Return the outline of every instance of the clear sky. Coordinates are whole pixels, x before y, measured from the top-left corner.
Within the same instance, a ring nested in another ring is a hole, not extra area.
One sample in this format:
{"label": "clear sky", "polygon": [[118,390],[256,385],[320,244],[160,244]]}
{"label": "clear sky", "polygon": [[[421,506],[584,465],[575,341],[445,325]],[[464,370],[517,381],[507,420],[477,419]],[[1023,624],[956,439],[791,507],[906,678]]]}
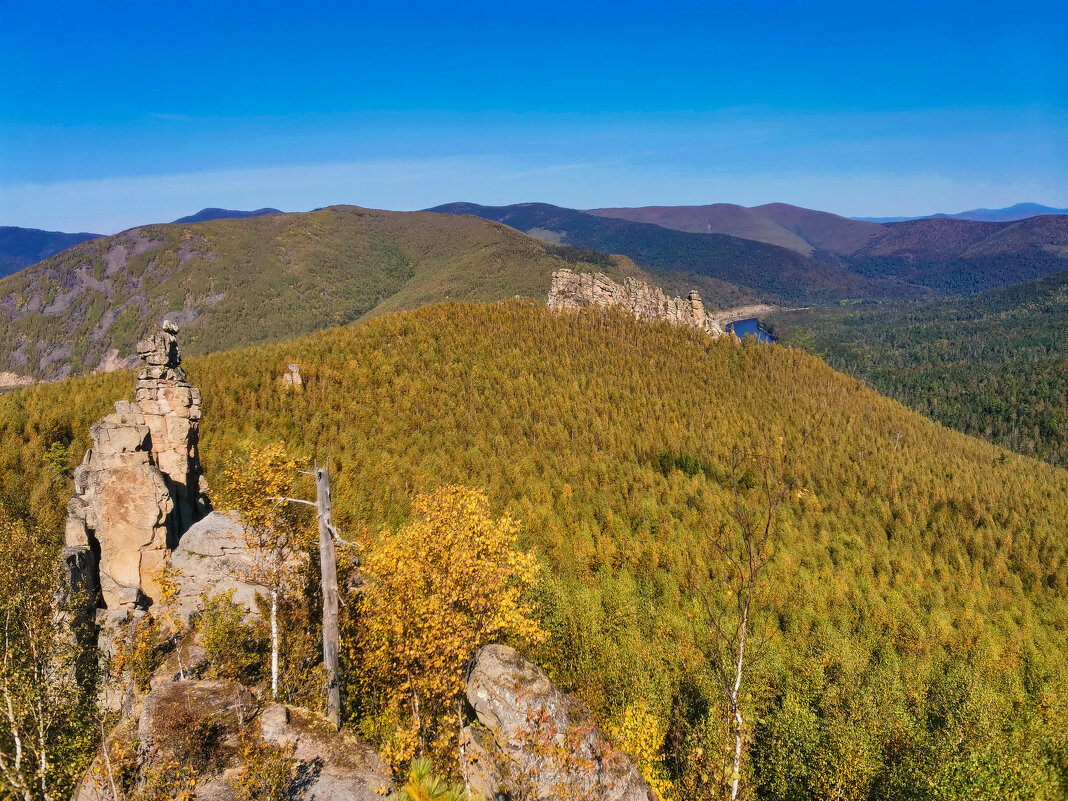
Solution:
{"label": "clear sky", "polygon": [[536,200],[574,207],[780,201],[857,216],[909,215],[1031,201],[1068,207],[1068,3],[1056,0],[1029,2],[679,2],[609,3],[322,2],[288,3],[0,0],[0,224],[109,233],[140,223],[169,220],[208,206],[302,210],[337,203],[406,210],[459,200],[498,204]]}

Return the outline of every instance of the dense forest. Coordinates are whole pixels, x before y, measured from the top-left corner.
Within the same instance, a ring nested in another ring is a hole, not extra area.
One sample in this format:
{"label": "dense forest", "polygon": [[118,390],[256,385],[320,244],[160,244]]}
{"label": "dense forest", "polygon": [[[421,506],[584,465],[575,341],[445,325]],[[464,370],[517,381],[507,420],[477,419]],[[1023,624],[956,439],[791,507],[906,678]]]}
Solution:
{"label": "dense forest", "polygon": [[1068,465],[1068,273],[1063,272],[1049,278],[986,293],[927,304],[804,310],[776,314],[768,321],[778,338],[822,355],[833,366],[867,382],[883,393],[946,425],[1061,466]]}
{"label": "dense forest", "polygon": [[[374,550],[411,519],[414,497],[454,483],[483,491],[493,514],[517,520],[520,547],[541,565],[530,601],[547,636],[526,653],[589,705],[610,733],[638,720],[655,740],[649,753],[667,797],[681,799],[720,797],[729,745],[724,702],[704,659],[701,597],[715,596],[723,563],[710,543],[733,526],[738,486],[729,467],[735,454],[789,454],[797,487],[778,511],[767,578],[760,586],[754,632],[758,644],[742,699],[746,720],[745,797],[767,799],[884,799],[1063,798],[1068,787],[1068,633],[1068,472],[943,428],[794,348],[715,339],[667,324],[647,325],[613,314],[554,315],[537,303],[513,301],[489,306],[444,304],[314,334],[303,339],[187,360],[187,371],[204,396],[203,454],[212,486],[223,488],[228,465],[256,448],[283,443],[293,457],[326,461],[334,476],[334,516],[340,530]],[[0,507],[58,547],[73,470],[85,451],[89,423],[132,392],[129,374],[117,372],[38,386],[0,396]],[[381,736],[381,712],[357,688],[367,669],[357,648],[347,658],[346,724],[374,739]],[[304,391],[288,388],[280,377],[288,362],[300,364]]]}
{"label": "dense forest", "polygon": [[942,218],[917,219],[889,224],[867,245],[849,255],[849,268],[860,274],[874,278],[895,278],[930,288],[939,296],[975,293],[1012,285],[1062,272],[1068,267],[1064,247],[1068,242],[1068,217],[1061,215],[1043,215],[1013,222],[984,222]]}

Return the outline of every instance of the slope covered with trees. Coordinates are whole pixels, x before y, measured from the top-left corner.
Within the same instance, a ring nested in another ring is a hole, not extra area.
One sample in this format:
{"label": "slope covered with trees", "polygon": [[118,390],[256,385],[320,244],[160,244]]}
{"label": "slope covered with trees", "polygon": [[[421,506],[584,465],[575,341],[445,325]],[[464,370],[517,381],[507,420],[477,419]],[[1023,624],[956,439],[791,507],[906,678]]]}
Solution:
{"label": "slope covered with trees", "polygon": [[[1061,798],[1068,786],[1068,686],[1066,682],[1068,598],[1068,473],[940,427],[798,350],[708,337],[669,325],[646,325],[616,314],[554,315],[538,304],[512,301],[490,306],[444,304],[317,333],[308,338],[186,360],[190,379],[204,390],[203,457],[216,487],[232,454],[283,441],[294,455],[326,460],[334,477],[334,513],[339,529],[373,549],[411,519],[413,498],[450,483],[482,488],[495,518],[506,515],[520,525],[519,541],[542,565],[533,601],[547,639],[527,652],[591,706],[610,731],[656,731],[655,753],[679,799],[721,797],[732,739],[726,710],[703,657],[700,593],[716,596],[724,564],[710,543],[737,520],[730,461],[738,451],[796,456],[796,488],[780,509],[754,622],[756,644],[741,701],[747,722],[743,784],[756,798]],[[130,391],[128,376],[113,373],[35,387],[0,397],[0,482],[3,505],[47,530],[57,530],[89,422]],[[347,723],[371,734],[383,724],[379,712],[350,694]],[[305,388],[295,392],[280,379],[287,362],[300,364]]]}
{"label": "slope covered with trees", "polygon": [[1020,216],[993,212],[983,215],[936,215],[926,218],[889,221],[856,220],[779,203],[749,208],[731,205],[647,207],[592,210],[590,214],[640,222],[692,233],[719,233],[777,245],[874,279],[893,279],[943,295],[967,294],[1028,281],[1068,269],[1068,216],[1055,209],[1020,211]]}
{"label": "slope covered with trees", "polygon": [[864,309],[848,308],[812,310],[776,314],[768,321],[777,336],[822,355],[831,365],[865,381],[883,393],[944,424],[1011,449],[1063,466],[1068,465],[1068,272],[1045,279],[968,297],[912,306],[889,305]]}
{"label": "slope covered with trees", "polygon": [[777,299],[791,303],[831,303],[848,298],[912,298],[925,296],[927,290],[896,279],[862,276],[836,265],[817,260],[784,247],[717,233],[691,233],[673,230],[655,224],[607,217],[540,203],[529,203],[498,207],[484,206],[471,203],[453,203],[430,209],[442,213],[472,215],[501,222],[525,232],[576,247],[626,255],[640,265],[654,269],[665,275],[680,273],[703,275],[746,287],[770,300]]}
{"label": "slope covered with trees", "polygon": [[1008,286],[1047,276],[1068,269],[1068,216],[1049,215],[1030,218],[1017,222],[986,222],[936,218],[907,221],[887,225],[885,233],[849,256],[850,268],[863,275],[882,278],[893,277],[928,287],[941,295],[967,294]]}
{"label": "slope covered with trees", "polygon": [[[644,274],[628,260],[545,243],[501,225],[476,219],[423,213],[380,212],[352,207],[334,207],[306,214],[280,214],[245,219],[147,226],[80,245],[0,282],[0,371],[51,379],[94,369],[111,369],[129,359],[136,342],[165,315],[182,325],[187,352],[194,354],[287,338],[381,313],[448,299],[483,302],[520,295],[545,299],[553,270],[565,267],[606,273],[615,278]],[[681,292],[697,287],[713,309],[753,301],[753,295],[725,283],[709,279],[692,283]]]}
{"label": "slope covered with trees", "polygon": [[719,233],[773,244],[835,263],[837,259],[855,251],[883,232],[882,225],[782,203],[775,203],[752,207],[720,203],[698,206],[664,206],[592,209],[589,213],[601,216],[653,223],[667,228],[694,233]]}

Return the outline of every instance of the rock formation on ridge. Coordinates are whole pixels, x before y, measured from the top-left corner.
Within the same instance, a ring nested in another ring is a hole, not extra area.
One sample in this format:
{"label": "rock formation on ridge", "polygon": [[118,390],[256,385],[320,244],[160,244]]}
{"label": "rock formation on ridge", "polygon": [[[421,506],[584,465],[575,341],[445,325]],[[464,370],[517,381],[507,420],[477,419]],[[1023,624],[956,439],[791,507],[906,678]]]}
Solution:
{"label": "rock formation on ridge", "polygon": [[203,608],[202,595],[219,595],[233,590],[233,601],[250,614],[259,614],[256,599],[258,591],[266,596],[266,589],[247,581],[253,572],[253,565],[243,539],[243,527],[237,514],[214,511],[188,529],[170,555],[170,567],[179,572],[177,601],[180,614],[186,619]]}
{"label": "rock formation on ridge", "polygon": [[[380,801],[395,788],[387,766],[367,742],[350,730],[336,731],[323,716],[304,708],[259,701],[249,689],[234,681],[170,678],[160,669],[153,678],[154,689],[121,720],[108,736],[106,747],[128,753],[125,781],[130,785],[143,787],[151,776],[195,776],[195,785],[180,788],[191,791],[184,796],[204,801],[233,801],[249,795],[240,791],[263,763],[256,764],[256,750],[247,746],[259,744],[281,748],[292,764],[291,780],[280,797],[293,801]],[[114,771],[102,752],[94,760],[76,788],[72,801],[114,801]]]}
{"label": "rock formation on ridge", "polygon": [[165,322],[162,331],[138,343],[137,350],[145,364],[137,379],[136,402],[118,401],[113,412],[90,426],[93,444],[75,472],[75,495],[69,503],[66,530],[67,560],[76,561],[83,552],[90,552],[103,605],[109,609],[144,607],[159,595],[155,578],[185,530],[210,509],[199,460],[198,434],[200,415],[200,391],[190,386],[180,365],[176,326]]}
{"label": "rock formation on ridge", "polygon": [[548,299],[549,308],[555,310],[576,310],[588,307],[620,307],[634,314],[636,318],[647,320],[665,320],[704,331],[714,337],[722,336],[724,331],[717,321],[707,314],[698,293],[692,290],[686,299],[666,296],[661,289],[634,278],[626,277],[621,285],[604,274],[578,273],[568,269],[554,271]]}

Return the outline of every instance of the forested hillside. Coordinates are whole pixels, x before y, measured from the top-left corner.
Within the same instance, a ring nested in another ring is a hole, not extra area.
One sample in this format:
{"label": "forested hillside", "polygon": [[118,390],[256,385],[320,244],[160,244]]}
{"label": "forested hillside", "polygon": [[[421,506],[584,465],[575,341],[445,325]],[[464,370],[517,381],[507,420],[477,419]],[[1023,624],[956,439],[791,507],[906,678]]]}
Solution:
{"label": "forested hillside", "polygon": [[750,207],[724,203],[697,206],[663,206],[592,209],[589,213],[600,216],[652,223],[667,228],[694,233],[721,233],[785,247],[806,255],[837,263],[840,258],[854,252],[882,233],[885,228],[878,224],[781,203]]}
{"label": "forested hillside", "polygon": [[[489,306],[444,304],[317,333],[302,339],[186,360],[191,381],[204,391],[203,454],[214,487],[230,459],[251,447],[282,442],[293,454],[327,461],[334,475],[334,512],[340,530],[375,549],[379,531],[408,520],[414,495],[451,482],[483,488],[497,513],[508,511],[522,524],[522,543],[543,566],[535,602],[550,640],[529,653],[564,686],[579,693],[612,732],[641,721],[673,799],[721,798],[728,714],[702,654],[702,592],[715,598],[725,566],[710,542],[735,524],[731,454],[784,455],[798,484],[776,517],[772,564],[758,596],[757,641],[742,699],[747,719],[745,783],[760,799],[938,799],[1063,798],[1068,784],[1068,676],[1068,532],[1068,473],[941,427],[796,349],[707,337],[684,328],[642,324],[615,314],[554,315],[537,303],[511,301]],[[90,421],[131,392],[129,376],[111,373],[35,387],[0,397],[0,496],[5,506],[57,533]],[[348,724],[369,733],[382,724],[371,702],[349,696]],[[299,363],[305,386],[298,393],[280,379],[287,363]]]}
{"label": "forested hillside", "polygon": [[[545,300],[553,271],[566,266],[606,273],[615,278],[645,274],[628,260],[545,243],[501,225],[472,218],[422,213],[383,212],[350,207],[333,207],[306,214],[284,214],[198,223],[145,226],[82,244],[0,282],[0,370],[47,379],[128,364],[134,344],[165,315],[182,325],[187,352],[194,354],[293,337],[325,327],[345,324],[369,314],[400,310],[447,299],[483,302],[521,295]],[[683,281],[679,294],[698,288],[711,309],[754,301],[754,294],[708,278]]]}
{"label": "forested hillside", "polygon": [[1055,209],[1018,210],[1021,216],[980,209],[976,215],[937,215],[928,218],[888,221],[857,220],[779,203],[747,208],[731,204],[595,209],[590,214],[657,225],[690,233],[725,234],[777,245],[874,279],[895,279],[942,296],[973,293],[1032,280],[1068,269],[1068,216]]}
{"label": "forested hillside", "polygon": [[771,300],[777,299],[791,303],[831,303],[850,298],[913,298],[926,296],[927,290],[892,277],[866,277],[839,266],[812,258],[785,247],[718,233],[690,233],[673,230],[652,223],[605,217],[541,203],[527,203],[497,207],[466,203],[451,203],[430,210],[442,213],[472,215],[501,222],[532,235],[573,246],[626,255],[640,265],[656,269],[664,274],[681,273],[704,275],[748,288]]}
{"label": "forested hillside", "polygon": [[769,320],[776,336],[823,355],[831,365],[865,381],[883,393],[944,424],[1015,450],[1063,466],[1068,465],[1068,272],[1049,278],[969,297],[912,306],[887,305],[874,308],[817,309],[776,314]]}
{"label": "forested hillside", "polygon": [[928,287],[942,295],[968,294],[1008,286],[1068,270],[1068,215],[1046,215],[1015,222],[985,222],[937,218],[906,221],[887,225],[883,234],[849,256],[850,268],[861,274],[881,278],[893,277]]}

